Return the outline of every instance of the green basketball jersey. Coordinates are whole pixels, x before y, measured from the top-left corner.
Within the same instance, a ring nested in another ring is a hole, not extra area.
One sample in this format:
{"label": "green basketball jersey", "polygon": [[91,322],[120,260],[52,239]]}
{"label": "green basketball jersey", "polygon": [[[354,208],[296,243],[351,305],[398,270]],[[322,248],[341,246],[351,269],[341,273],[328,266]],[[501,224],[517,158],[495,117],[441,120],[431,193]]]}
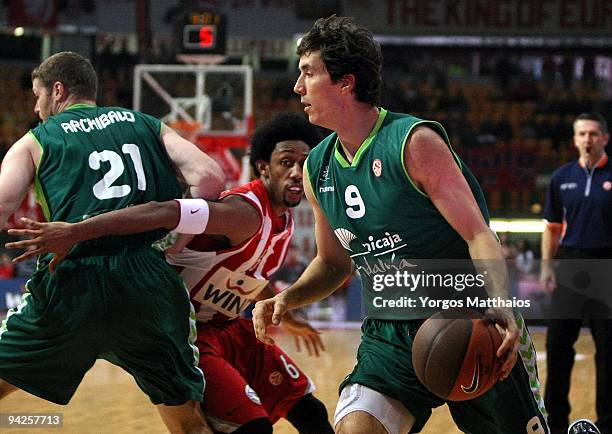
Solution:
{"label": "green basketball jersey", "polygon": [[[340,144],[336,134],[331,134],[312,150],[307,160],[306,167],[313,193],[341,244],[353,260],[362,278],[366,308],[373,297],[373,275],[411,268],[411,259],[469,259],[468,245],[438,211],[426,194],[416,187],[406,170],[403,157],[406,139],[416,126],[425,125],[437,132],[446,142],[470,187],[487,223],[488,213],[482,192],[474,177],[465,165],[453,151],[444,128],[437,122],[422,120],[409,115],[394,113],[381,109],[379,117],[372,131],[358,150],[352,162],[348,163],[338,148]],[[404,311],[401,319],[407,319]]]}
{"label": "green basketball jersey", "polygon": [[[36,176],[36,194],[48,221],[76,222],[97,214],[151,201],[162,201],[180,197],[181,191],[170,159],[161,140],[161,122],[147,114],[116,107],[100,107],[83,104],[76,104],[49,119],[30,131],[41,146],[42,154]],[[153,231],[148,233],[125,237],[108,237],[83,244],[90,247],[102,248],[111,244],[145,245],[161,237],[166,231]]]}

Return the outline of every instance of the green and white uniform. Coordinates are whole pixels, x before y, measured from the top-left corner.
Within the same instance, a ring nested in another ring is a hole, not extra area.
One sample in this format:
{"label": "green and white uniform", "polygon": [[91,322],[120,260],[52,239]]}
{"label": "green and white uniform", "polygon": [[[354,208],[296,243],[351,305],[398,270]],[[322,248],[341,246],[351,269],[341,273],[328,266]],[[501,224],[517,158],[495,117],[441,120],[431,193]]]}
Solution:
{"label": "green and white uniform", "polygon": [[[56,403],[67,404],[85,373],[99,357],[105,359],[129,371],[154,404],[178,405],[190,400],[201,400],[204,386],[202,374],[196,364],[198,356],[193,340],[192,309],[184,283],[167,264],[162,254],[150,246],[167,232],[160,230],[127,236],[105,237],[81,243],[75,247],[51,276],[47,270],[51,255],[40,256],[36,272],[26,285],[28,291],[19,307],[9,313],[0,330],[0,377],[19,388]],[[30,132],[42,148],[35,183],[37,198],[48,221],[76,222],[101,213],[151,201],[164,201],[179,197],[181,193],[172,164],[160,137],[161,122],[150,116],[121,108],[77,104],[50,118]]]}
{"label": "green and white uniform", "polygon": [[[452,151],[447,134],[439,123],[382,110],[371,133],[362,144],[351,163],[343,157],[337,135],[330,135],[314,148],[307,159],[306,170],[313,192],[332,229],[360,272],[364,305],[368,308],[379,293],[374,288],[374,276],[383,272],[408,269],[415,260],[430,259],[465,260],[470,258],[467,244],[438,211],[425,193],[417,188],[406,169],[403,156],[406,141],[415,127],[422,125],[431,128],[441,136]],[[355,368],[342,384],[341,389],[351,383],[361,384],[403,403],[417,420],[411,432],[418,432],[429,418],[432,409],[444,402],[428,392],[417,379],[411,364],[412,339],[423,320],[424,309],[404,310],[399,314],[392,310],[377,312],[375,316],[366,318],[362,327],[363,334]],[[472,433],[494,434],[547,433],[545,420],[542,414],[543,406],[535,369],[535,355],[525,329],[523,350],[532,357],[518,361],[511,377],[480,398],[462,403],[449,403],[456,422],[462,430]],[[471,172],[453,151],[454,157],[474,195],[484,217],[488,222],[488,214],[481,189]]]}

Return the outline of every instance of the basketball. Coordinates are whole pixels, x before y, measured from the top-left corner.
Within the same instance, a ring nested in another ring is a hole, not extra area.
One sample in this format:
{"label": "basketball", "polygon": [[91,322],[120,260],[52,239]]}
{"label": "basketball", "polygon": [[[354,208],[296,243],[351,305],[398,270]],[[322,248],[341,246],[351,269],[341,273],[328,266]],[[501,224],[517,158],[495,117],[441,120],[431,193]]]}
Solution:
{"label": "basketball", "polygon": [[446,400],[457,401],[469,400],[483,395],[497,382],[502,361],[495,355],[503,339],[494,324],[486,320],[483,314],[471,309],[452,309],[436,313],[426,320],[419,329],[414,339],[412,359],[416,374],[421,383],[433,394]]}

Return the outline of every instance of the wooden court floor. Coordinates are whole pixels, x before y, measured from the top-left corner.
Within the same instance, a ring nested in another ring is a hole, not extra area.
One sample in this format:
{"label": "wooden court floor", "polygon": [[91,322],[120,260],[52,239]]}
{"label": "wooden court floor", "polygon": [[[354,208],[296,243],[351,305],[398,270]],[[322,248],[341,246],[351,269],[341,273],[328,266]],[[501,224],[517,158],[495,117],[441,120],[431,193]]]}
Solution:
{"label": "wooden court floor", "polygon": [[[15,392],[0,403],[0,413],[63,413],[63,427],[52,429],[12,429],[0,428],[1,434],[46,433],[98,433],[102,434],[111,433],[164,433],[165,429],[155,409],[127,373],[104,361],[98,361],[85,378],[68,406],[55,405],[22,392]],[[317,359],[295,351],[291,336],[277,335],[277,341],[311,377],[317,385],[316,395],[326,404],[330,417],[333,413],[337,396],[337,385],[353,367],[360,334],[359,330],[324,330],[323,338],[328,351]],[[570,397],[572,405],[571,419],[584,418],[595,419],[595,392],[594,347],[588,330],[582,333],[576,346],[578,354],[573,373]],[[445,406],[435,410],[433,415],[422,432],[426,434],[453,434],[458,433]],[[542,383],[547,374],[543,356],[544,334],[541,330],[532,332],[536,348],[539,352],[539,370]],[[297,432],[284,420],[277,423],[274,428],[275,434],[288,434]]]}

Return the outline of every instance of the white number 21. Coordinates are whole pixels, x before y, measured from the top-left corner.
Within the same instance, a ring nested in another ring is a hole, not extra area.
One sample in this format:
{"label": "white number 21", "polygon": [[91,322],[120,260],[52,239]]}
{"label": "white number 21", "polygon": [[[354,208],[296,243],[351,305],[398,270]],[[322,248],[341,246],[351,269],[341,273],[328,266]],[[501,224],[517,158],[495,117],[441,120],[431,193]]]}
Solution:
{"label": "white number 21", "polygon": [[[110,164],[110,170],[104,176],[104,177],[93,186],[93,194],[100,200],[127,196],[131,191],[131,187],[125,184],[121,185],[112,185],[123,173],[125,169],[121,156],[113,151],[105,150],[100,152],[96,151],[92,152],[89,156],[89,167],[94,170],[100,170],[102,162],[108,161]],[[141,156],[138,146],[134,144],[124,144],[122,147],[122,153],[129,155],[133,163],[137,178],[137,188],[142,191],[146,191],[146,179],[143,168]]]}

